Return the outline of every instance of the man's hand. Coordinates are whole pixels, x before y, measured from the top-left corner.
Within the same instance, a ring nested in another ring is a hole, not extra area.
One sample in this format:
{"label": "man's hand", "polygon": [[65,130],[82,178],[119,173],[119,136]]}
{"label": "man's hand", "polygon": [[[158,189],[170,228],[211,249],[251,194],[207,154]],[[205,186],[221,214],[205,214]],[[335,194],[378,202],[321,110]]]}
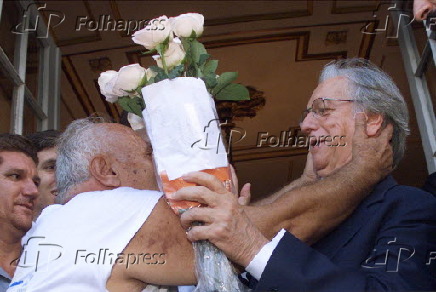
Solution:
{"label": "man's hand", "polygon": [[308,152],[305,168],[301,177],[301,178],[304,182],[308,182],[317,180],[318,178],[313,168],[313,160],[311,152]]}
{"label": "man's hand", "polygon": [[[186,229],[188,229],[187,236],[190,241],[208,240],[224,252],[228,258],[236,263],[246,267],[254,257],[268,241],[252,223],[249,219],[233,194],[227,191],[221,182],[214,176],[201,172],[194,172],[187,175],[183,176],[184,180],[198,184],[200,186],[186,187],[181,189],[169,197],[172,199],[196,201],[208,205],[207,207],[195,208],[189,210],[182,214],[181,219],[182,226]],[[190,226],[195,221],[199,221],[205,224],[201,226]]]}
{"label": "man's hand", "polygon": [[251,184],[249,183],[244,184],[238,197],[238,187],[239,189],[238,182],[238,178],[236,174],[236,172],[233,166],[233,165],[230,164],[231,178],[233,185],[233,190],[232,190],[234,194],[238,200],[239,204],[244,205],[248,205],[250,202],[251,198],[251,194],[250,190],[251,188]]}
{"label": "man's hand", "polygon": [[374,179],[376,182],[382,179],[392,172],[393,158],[393,154],[391,142],[393,130],[392,124],[388,124],[377,136],[371,137],[367,136],[366,129],[366,115],[363,113],[357,113],[355,117],[355,132],[353,137],[352,158],[351,164],[353,164],[366,174],[370,175],[374,175]]}
{"label": "man's hand", "polygon": [[271,238],[283,227],[300,239],[310,244],[316,242],[345,220],[371,191],[375,185],[392,171],[392,147],[390,143],[392,135],[392,126],[390,125],[380,131],[378,135],[369,137],[366,132],[366,115],[357,113],[355,120],[355,133],[353,137],[352,161],[321,180],[311,182],[289,190],[284,189],[278,198],[268,204],[244,209],[250,218],[267,238]]}

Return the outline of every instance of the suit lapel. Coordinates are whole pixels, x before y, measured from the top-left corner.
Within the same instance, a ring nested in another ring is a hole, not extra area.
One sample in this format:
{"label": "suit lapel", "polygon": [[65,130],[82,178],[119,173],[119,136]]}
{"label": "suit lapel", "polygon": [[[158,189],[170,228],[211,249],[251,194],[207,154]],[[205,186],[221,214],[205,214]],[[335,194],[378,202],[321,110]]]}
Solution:
{"label": "suit lapel", "polygon": [[351,240],[368,221],[374,217],[370,215],[377,210],[377,204],[383,201],[386,191],[397,184],[391,176],[387,176],[384,180],[377,184],[369,196],[363,201],[346,221],[340,225],[328,235],[313,246],[315,248],[330,258],[333,258],[337,252]]}

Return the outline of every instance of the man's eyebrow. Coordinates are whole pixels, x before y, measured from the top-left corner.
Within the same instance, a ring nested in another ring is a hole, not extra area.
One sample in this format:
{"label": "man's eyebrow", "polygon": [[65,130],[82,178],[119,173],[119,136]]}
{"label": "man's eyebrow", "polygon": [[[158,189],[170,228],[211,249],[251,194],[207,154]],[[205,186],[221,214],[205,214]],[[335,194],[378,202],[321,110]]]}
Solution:
{"label": "man's eyebrow", "polygon": [[4,172],[7,173],[17,173],[21,175],[23,175],[25,172],[25,170],[17,168],[10,168],[12,169],[8,169]]}
{"label": "man's eyebrow", "polygon": [[43,165],[56,164],[56,159],[51,158],[51,159],[45,161],[41,164]]}

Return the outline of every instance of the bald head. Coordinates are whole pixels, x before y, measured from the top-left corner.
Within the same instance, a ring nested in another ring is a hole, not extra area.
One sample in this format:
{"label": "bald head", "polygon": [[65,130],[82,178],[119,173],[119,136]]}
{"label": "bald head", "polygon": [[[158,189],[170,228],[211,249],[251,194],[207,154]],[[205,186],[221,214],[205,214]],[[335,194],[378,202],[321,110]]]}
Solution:
{"label": "bald head", "polygon": [[[79,192],[88,191],[94,191],[115,188],[121,186],[127,186],[145,189],[155,189],[156,186],[151,158],[151,152],[144,140],[131,129],[123,125],[110,123],[96,123],[88,119],[80,119],[70,124],[60,138],[56,172],[59,195],[59,202],[63,203]],[[132,181],[132,175],[137,180]]]}

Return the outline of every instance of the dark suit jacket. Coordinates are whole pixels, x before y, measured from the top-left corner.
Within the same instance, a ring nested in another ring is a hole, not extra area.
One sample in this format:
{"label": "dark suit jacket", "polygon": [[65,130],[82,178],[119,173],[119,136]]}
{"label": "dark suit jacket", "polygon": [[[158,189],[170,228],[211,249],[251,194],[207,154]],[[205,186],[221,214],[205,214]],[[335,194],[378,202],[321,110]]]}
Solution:
{"label": "dark suit jacket", "polygon": [[428,176],[424,185],[422,188],[424,190],[430,193],[431,193],[436,196],[436,171]]}
{"label": "dark suit jacket", "polygon": [[369,197],[364,200],[350,217],[326,237],[311,247],[302,242],[289,233],[285,234],[274,251],[256,287],[256,291],[410,291],[425,291],[436,290],[436,199],[428,193],[413,187],[400,186],[390,176],[377,185]]}

